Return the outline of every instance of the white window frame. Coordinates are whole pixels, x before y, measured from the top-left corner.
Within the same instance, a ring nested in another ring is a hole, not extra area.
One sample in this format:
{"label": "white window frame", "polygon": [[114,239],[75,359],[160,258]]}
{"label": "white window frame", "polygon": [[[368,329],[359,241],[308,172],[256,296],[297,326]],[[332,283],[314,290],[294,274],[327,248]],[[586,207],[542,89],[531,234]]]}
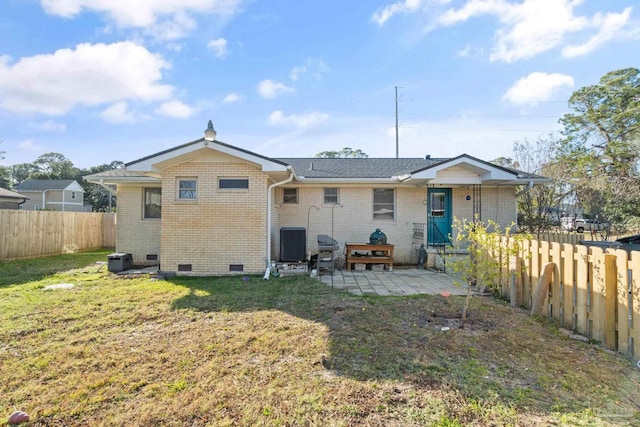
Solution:
{"label": "white window frame", "polygon": [[[283,188],[283,204],[298,204],[299,202],[299,190],[296,186],[295,188]],[[287,191],[291,191],[295,192],[295,196],[290,195],[286,195]],[[291,201],[291,197],[295,197],[295,200]]]}
{"label": "white window frame", "polygon": [[[326,187],[324,188],[323,189],[323,203],[326,204],[338,204],[339,202],[339,196],[340,192],[338,187]],[[327,194],[327,190],[335,190],[335,194]],[[328,201],[328,198],[334,198],[335,196],[335,201]]]}
{"label": "white window frame", "polygon": [[[396,205],[396,196],[397,192],[395,188],[374,188],[372,191],[372,219],[375,221],[395,221],[397,212]],[[393,196],[393,203],[377,201],[376,203],[376,192],[380,191],[391,191]],[[392,218],[384,218],[383,216],[389,215],[390,213]],[[385,209],[388,211],[375,213],[383,209]],[[391,212],[389,212],[389,208],[391,208]]]}
{"label": "white window frame", "polygon": [[[142,194],[142,216],[144,220],[157,220],[161,219],[162,215],[162,189],[159,187],[144,187]],[[160,198],[160,205],[159,203],[160,211],[159,216],[147,216],[147,190],[158,190]]]}
{"label": "white window frame", "polygon": [[[197,178],[193,177],[180,177],[176,179],[176,200],[185,201],[196,201],[198,198],[198,183]],[[184,182],[193,182],[196,186],[193,188],[181,185]]]}

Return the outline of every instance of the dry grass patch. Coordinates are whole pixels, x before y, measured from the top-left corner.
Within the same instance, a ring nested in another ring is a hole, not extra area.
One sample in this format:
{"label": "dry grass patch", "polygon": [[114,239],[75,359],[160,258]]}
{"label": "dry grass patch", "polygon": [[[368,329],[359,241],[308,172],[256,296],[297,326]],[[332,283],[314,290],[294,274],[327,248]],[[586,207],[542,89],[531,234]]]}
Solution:
{"label": "dry grass patch", "polygon": [[[640,400],[640,377],[634,365],[623,358],[561,336],[553,326],[489,298],[473,300],[468,328],[457,328],[463,298],[428,296],[405,298],[364,298],[336,292],[314,280],[300,277],[264,281],[259,278],[176,278],[165,282],[146,277],[122,279],[98,269],[92,262],[106,259],[106,252],[79,256],[87,267],[57,272],[60,260],[39,260],[27,278],[15,270],[26,264],[4,263],[0,271],[0,288],[0,406],[7,415],[18,408],[32,415],[31,425],[336,425],[406,426],[417,425],[605,425],[630,419],[606,417],[611,405],[633,409]],[[74,289],[45,291],[43,286],[56,283],[74,283]]]}

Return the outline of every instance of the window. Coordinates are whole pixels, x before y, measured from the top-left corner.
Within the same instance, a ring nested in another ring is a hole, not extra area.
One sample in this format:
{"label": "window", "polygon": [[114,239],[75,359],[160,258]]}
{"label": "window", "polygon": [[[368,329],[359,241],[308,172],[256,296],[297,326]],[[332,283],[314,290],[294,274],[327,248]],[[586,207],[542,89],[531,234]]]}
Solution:
{"label": "window", "polygon": [[71,193],[71,199],[76,199],[76,193],[77,192],[73,191]]}
{"label": "window", "polygon": [[248,178],[220,178],[218,185],[219,189],[249,189],[249,182]]}
{"label": "window", "polygon": [[431,195],[430,205],[431,213],[431,217],[445,217],[445,193],[437,193],[433,192]]}
{"label": "window", "polygon": [[394,189],[373,189],[373,220],[395,220],[395,194]]}
{"label": "window", "polygon": [[338,188],[324,188],[324,203],[327,204],[335,204],[339,203],[338,194],[339,196]]}
{"label": "window", "polygon": [[283,191],[283,203],[286,204],[297,204],[298,202],[298,189],[296,188],[284,188]]}
{"label": "window", "polygon": [[154,219],[161,218],[161,188],[144,188],[144,219]]}
{"label": "window", "polygon": [[178,179],[178,200],[197,200],[197,180],[192,178],[187,179]]}

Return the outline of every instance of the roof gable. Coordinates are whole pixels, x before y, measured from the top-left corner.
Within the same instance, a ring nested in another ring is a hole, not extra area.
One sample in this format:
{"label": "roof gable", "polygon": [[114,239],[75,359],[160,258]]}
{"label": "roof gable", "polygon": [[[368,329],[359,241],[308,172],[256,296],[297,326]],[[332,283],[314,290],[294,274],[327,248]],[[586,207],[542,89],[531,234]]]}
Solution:
{"label": "roof gable", "polygon": [[278,160],[266,157],[253,152],[229,145],[217,140],[210,141],[203,138],[166,150],[156,153],[125,164],[127,171],[158,173],[164,168],[175,164],[182,163],[209,153],[213,150],[229,156],[259,165],[264,172],[282,172],[287,170],[287,164]]}
{"label": "roof gable", "polygon": [[498,166],[465,154],[451,159],[447,159],[414,171],[410,174],[412,179],[425,179],[435,183],[442,181],[447,183],[470,184],[475,184],[510,181],[516,181],[520,178],[518,171]]}

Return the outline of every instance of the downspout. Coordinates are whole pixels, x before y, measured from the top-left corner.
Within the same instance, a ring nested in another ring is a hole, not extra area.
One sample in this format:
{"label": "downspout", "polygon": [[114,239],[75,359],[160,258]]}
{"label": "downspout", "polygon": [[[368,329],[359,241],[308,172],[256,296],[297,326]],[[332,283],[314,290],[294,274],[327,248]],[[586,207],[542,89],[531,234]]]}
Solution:
{"label": "downspout", "polygon": [[43,190],[42,193],[42,205],[41,210],[45,210],[46,208],[46,198],[45,193],[50,190]]}
{"label": "downspout", "polygon": [[97,184],[104,188],[105,189],[111,194],[115,196],[117,196],[117,191],[116,191],[107,185],[104,184],[104,180],[102,179],[100,179],[100,180]]}
{"label": "downspout", "polygon": [[265,262],[266,262],[266,270],[264,276],[264,280],[268,280],[270,275],[271,242],[271,237],[270,230],[271,232],[272,214],[272,191],[274,188],[290,182],[294,179],[295,173],[291,166],[287,166],[287,170],[289,173],[289,177],[282,181],[271,184],[268,188],[267,203],[267,242]]}
{"label": "downspout", "polygon": [[532,182],[534,181],[529,181],[525,189],[522,190],[517,193],[516,194],[516,198],[524,194],[533,188],[534,183]]}
{"label": "downspout", "polygon": [[63,188],[62,193],[62,212],[66,211],[65,210],[65,191]]}

